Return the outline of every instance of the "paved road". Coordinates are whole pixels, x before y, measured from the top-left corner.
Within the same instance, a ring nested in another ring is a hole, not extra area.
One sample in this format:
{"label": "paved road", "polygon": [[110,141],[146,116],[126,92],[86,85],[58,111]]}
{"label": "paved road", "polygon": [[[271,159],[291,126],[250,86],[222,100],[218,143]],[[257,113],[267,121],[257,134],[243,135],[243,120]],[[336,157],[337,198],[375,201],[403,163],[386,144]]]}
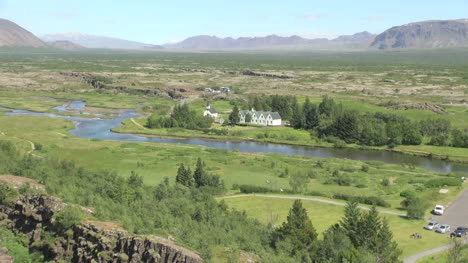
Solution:
{"label": "paved road", "polygon": [[432,219],[437,221],[442,224],[449,224],[452,230],[459,226],[468,227],[468,190],[465,190],[458,199],[453,202],[454,203],[449,204],[442,216],[432,215]]}
{"label": "paved road", "polygon": [[[450,224],[452,232],[456,227],[461,226],[468,227],[468,190],[465,190],[457,200],[448,205],[445,211],[443,216],[432,215],[432,219],[437,221],[442,224]],[[439,247],[412,255],[404,259],[403,263],[413,263],[422,258],[436,253],[442,252],[451,248],[452,244]],[[467,239],[465,237],[464,243],[468,243]]]}
{"label": "paved road", "polygon": [[[347,203],[330,200],[312,197],[305,197],[276,195],[254,194],[247,194],[245,195],[239,195],[223,197],[222,199],[232,198],[245,197],[251,196],[252,197],[274,198],[279,199],[288,199],[297,200],[297,199],[301,200],[319,202],[324,203],[341,206],[345,206],[346,204]],[[406,214],[392,211],[384,210],[377,210],[381,213],[400,216],[406,216]],[[362,206],[357,206],[361,209],[366,210],[370,210],[370,208]]]}

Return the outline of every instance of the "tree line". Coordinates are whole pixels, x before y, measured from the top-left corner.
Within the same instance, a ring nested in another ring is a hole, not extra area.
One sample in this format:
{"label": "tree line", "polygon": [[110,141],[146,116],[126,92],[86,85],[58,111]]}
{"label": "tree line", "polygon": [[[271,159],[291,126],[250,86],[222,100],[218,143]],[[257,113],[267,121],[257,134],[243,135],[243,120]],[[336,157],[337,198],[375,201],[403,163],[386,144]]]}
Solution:
{"label": "tree line", "polygon": [[341,103],[337,103],[326,95],[319,104],[311,103],[308,97],[302,105],[297,102],[297,98],[293,96],[286,96],[274,95],[261,97],[255,96],[250,98],[248,106],[260,110],[278,111],[284,120],[289,120],[292,127],[311,131],[312,134],[332,142],[339,139],[347,143],[355,143],[372,146],[382,146],[387,145],[391,147],[399,145],[420,145],[425,137],[429,138],[428,144],[438,146],[468,147],[468,132],[460,129],[453,129],[450,120],[439,118],[433,118],[420,121],[416,121],[393,113],[385,113],[379,112],[362,114],[355,110],[345,108]]}
{"label": "tree line", "polygon": [[146,126],[149,128],[175,128],[198,129],[203,129],[210,128],[213,122],[213,118],[209,116],[203,116],[195,111],[189,108],[188,104],[181,104],[175,106],[172,112],[169,117],[163,116],[156,114],[151,115],[147,120]]}

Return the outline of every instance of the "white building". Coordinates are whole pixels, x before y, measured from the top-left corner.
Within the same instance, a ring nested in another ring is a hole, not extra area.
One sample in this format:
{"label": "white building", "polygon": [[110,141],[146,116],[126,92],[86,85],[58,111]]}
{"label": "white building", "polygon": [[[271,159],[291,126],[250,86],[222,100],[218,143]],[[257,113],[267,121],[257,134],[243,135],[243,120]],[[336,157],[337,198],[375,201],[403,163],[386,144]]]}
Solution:
{"label": "white building", "polygon": [[[241,124],[252,124],[266,126],[281,126],[282,124],[282,120],[280,114],[277,112],[255,111],[254,109],[251,110],[243,110],[239,112],[240,121],[238,122]],[[246,122],[246,118],[249,114],[251,119],[250,122]]]}
{"label": "white building", "polygon": [[216,110],[215,109],[210,106],[212,105],[207,105],[206,110],[204,112],[203,116],[209,116],[215,119],[219,118],[218,117],[218,114]]}

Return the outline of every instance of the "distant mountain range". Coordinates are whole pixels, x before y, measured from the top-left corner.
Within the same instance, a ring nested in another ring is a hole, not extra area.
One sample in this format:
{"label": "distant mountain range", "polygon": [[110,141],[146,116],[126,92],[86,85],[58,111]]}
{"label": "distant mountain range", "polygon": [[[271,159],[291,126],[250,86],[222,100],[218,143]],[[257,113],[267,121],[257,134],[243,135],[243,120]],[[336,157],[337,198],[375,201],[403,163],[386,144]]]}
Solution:
{"label": "distant mountain range", "polygon": [[306,39],[296,35],[295,36],[285,37],[275,35],[271,35],[264,37],[247,37],[233,38],[229,37],[225,38],[221,38],[214,36],[210,36],[204,35],[191,37],[177,43],[163,45],[165,48],[172,49],[197,50],[237,49],[254,49],[259,48],[297,46],[317,45],[318,44],[325,45],[337,43],[354,43],[358,42],[369,43],[376,36],[368,32],[362,32],[353,35],[345,36],[341,36],[333,40],[329,40],[325,38],[313,39]]}
{"label": "distant mountain range", "polygon": [[160,46],[132,41],[109,37],[78,33],[73,32],[71,33],[62,33],[45,35],[40,38],[47,42],[61,41],[65,40],[82,46],[88,48],[116,49],[132,49],[136,50],[143,49],[160,49],[164,47]]}
{"label": "distant mountain range", "polygon": [[421,48],[444,48],[468,46],[468,19],[450,20],[439,20],[418,22],[390,28],[377,36],[366,31],[350,35],[344,35],[330,40],[325,38],[307,39],[296,35],[287,37],[272,35],[261,37],[220,38],[215,36],[202,35],[188,38],[180,42],[162,45],[155,45],[121,39],[80,33],[65,33],[45,35],[40,39],[11,21],[0,19],[0,46],[16,46],[45,47],[50,46],[67,50],[77,50],[85,48],[120,49],[145,50],[158,50],[162,49],[179,50],[219,50],[264,49],[293,49],[297,48],[312,49],[378,49]]}
{"label": "distant mountain range", "polygon": [[0,19],[0,47],[7,46],[12,46],[10,47],[18,46],[41,47],[46,47],[47,45],[42,41],[30,32],[21,27],[14,23],[8,20]]}
{"label": "distant mountain range", "polygon": [[468,46],[468,19],[462,19],[460,20],[446,20],[428,21],[412,23],[405,25],[393,27],[378,35],[371,44],[371,47],[381,49],[410,48],[444,48],[453,47]]}

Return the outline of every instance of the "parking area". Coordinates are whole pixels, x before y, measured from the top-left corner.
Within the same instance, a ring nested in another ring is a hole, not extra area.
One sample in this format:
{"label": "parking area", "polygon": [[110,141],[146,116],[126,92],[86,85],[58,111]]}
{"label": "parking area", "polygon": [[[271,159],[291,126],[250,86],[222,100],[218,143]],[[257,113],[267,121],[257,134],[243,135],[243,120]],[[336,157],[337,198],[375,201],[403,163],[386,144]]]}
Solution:
{"label": "parking area", "polygon": [[436,221],[440,224],[448,224],[451,228],[450,233],[454,230],[459,226],[468,227],[468,190],[465,190],[460,197],[448,206],[445,210],[443,215],[441,216],[436,215],[432,215],[432,220]]}

